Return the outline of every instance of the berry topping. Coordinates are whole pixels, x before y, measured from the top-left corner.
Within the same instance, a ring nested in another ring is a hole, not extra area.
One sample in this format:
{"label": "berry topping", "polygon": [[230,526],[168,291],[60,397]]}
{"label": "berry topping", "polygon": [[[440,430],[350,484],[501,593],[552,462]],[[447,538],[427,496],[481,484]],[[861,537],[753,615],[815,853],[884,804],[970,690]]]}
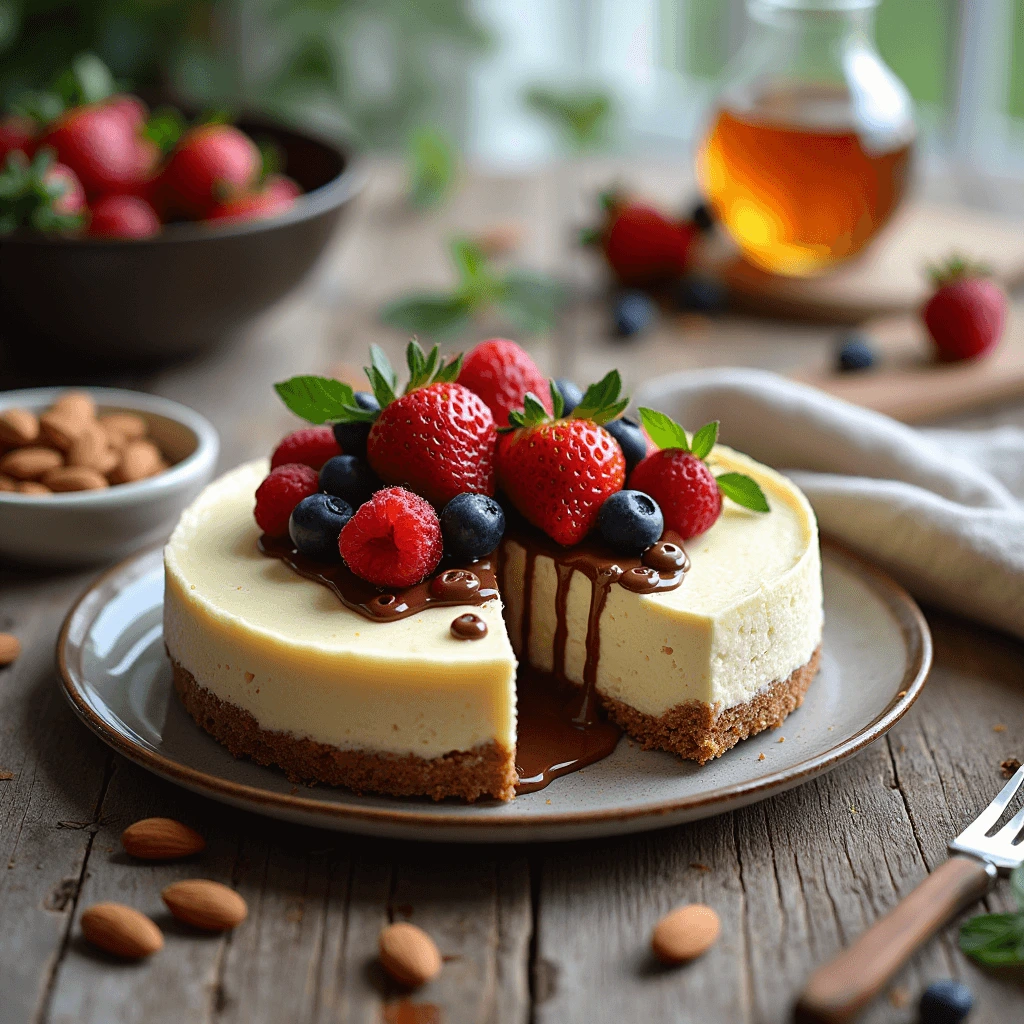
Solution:
{"label": "berry topping", "polygon": [[342,557],[352,572],[371,583],[383,587],[402,587],[415,585],[432,572],[439,563],[443,550],[440,524],[432,506],[423,498],[401,487],[391,487],[378,492],[358,509],[342,530],[339,539],[339,549]]}
{"label": "berry topping", "polygon": [[648,494],[634,490],[621,490],[611,495],[601,507],[597,522],[603,540],[616,551],[625,554],[640,554],[660,539],[664,525],[663,515],[659,506]]}
{"label": "berry topping", "polygon": [[656,321],[658,312],[657,307],[652,298],[642,291],[628,291],[619,296],[615,301],[613,308],[613,317],[615,333],[622,338],[632,337],[650,328]]}
{"label": "berry topping", "polygon": [[676,531],[685,539],[704,533],[716,522],[721,512],[723,494],[744,507],[758,512],[769,512],[769,505],[760,487],[751,477],[738,473],[725,473],[715,477],[705,460],[717,442],[718,422],[714,421],[704,426],[690,439],[683,428],[664,414],[642,407],[640,413],[644,429],[660,448],[642,460],[629,476],[629,487],[649,494],[661,508],[666,528]]}
{"label": "berry topping", "polygon": [[1007,309],[1007,299],[1002,289],[986,275],[986,271],[955,257],[944,267],[932,272],[937,289],[922,311],[922,316],[935,344],[940,360],[955,361],[977,357],[993,349],[1002,337]]}
{"label": "berry topping", "polygon": [[463,493],[451,499],[444,508],[440,516],[440,521],[446,554],[460,561],[470,561],[484,557],[496,549],[503,535],[505,526],[505,515],[500,505],[493,498],[483,494]]}
{"label": "berry topping", "polygon": [[279,443],[271,458],[271,467],[275,468],[288,463],[300,463],[318,471],[329,459],[342,453],[330,426],[319,426],[300,429],[288,435]]}
{"label": "berry topping", "polygon": [[341,530],[353,515],[352,507],[343,500],[327,494],[317,493],[302,499],[295,507],[290,516],[288,530],[292,542],[301,553],[314,560],[327,563],[340,561],[339,538]]}
{"label": "berry topping", "polygon": [[839,372],[851,372],[869,368],[875,363],[875,355],[869,339],[864,335],[857,332],[847,332],[840,336],[840,344],[837,360]]}
{"label": "berry topping", "polygon": [[298,503],[304,498],[316,493],[318,489],[318,480],[316,471],[305,465],[291,463],[274,468],[257,489],[254,515],[258,526],[271,537],[282,537],[287,534],[290,515]]}
{"label": "berry topping", "polygon": [[571,380],[563,378],[559,378],[554,381],[556,387],[562,397],[563,403],[563,414],[567,415],[571,414],[583,398],[583,393],[576,383]]}
{"label": "berry topping", "polygon": [[601,425],[619,415],[628,403],[628,399],[620,399],[621,379],[614,369],[600,382],[591,386],[570,417],[563,417],[562,395],[552,383],[550,390],[555,418],[550,417],[535,395],[527,394],[524,411],[509,415],[515,429],[502,435],[498,447],[498,474],[505,493],[525,518],[564,546],[580,542],[593,527],[605,498],[622,488],[625,477],[625,461],[620,447]]}
{"label": "berry topping", "polygon": [[[336,422],[333,427],[335,437],[342,451],[355,456],[365,459],[366,455],[366,444],[372,422],[366,421],[355,421],[353,422]],[[360,409],[373,413],[379,412],[380,406],[373,394],[366,391],[356,391],[353,395],[355,403]]]}
{"label": "berry topping", "polygon": [[621,417],[605,424],[605,429],[615,438],[623,452],[626,462],[627,475],[648,454],[649,448],[647,439],[636,420],[628,417]]}
{"label": "berry topping", "polygon": [[328,460],[321,469],[319,481],[321,490],[328,494],[342,499],[353,508],[357,508],[367,501],[375,491],[383,486],[380,480],[363,460],[350,455],[338,455]]}
{"label": "berry topping", "polygon": [[959,1024],[966,1019],[973,1007],[973,996],[970,988],[962,982],[952,979],[945,979],[933,983],[926,988],[921,997],[919,1008],[920,1024]]}
{"label": "berry topping", "polygon": [[500,427],[508,426],[508,413],[522,408],[526,393],[531,392],[540,397],[542,403],[550,413],[547,381],[529,354],[513,341],[495,338],[480,343],[465,357],[457,381],[480,396],[492,412],[496,424]]}

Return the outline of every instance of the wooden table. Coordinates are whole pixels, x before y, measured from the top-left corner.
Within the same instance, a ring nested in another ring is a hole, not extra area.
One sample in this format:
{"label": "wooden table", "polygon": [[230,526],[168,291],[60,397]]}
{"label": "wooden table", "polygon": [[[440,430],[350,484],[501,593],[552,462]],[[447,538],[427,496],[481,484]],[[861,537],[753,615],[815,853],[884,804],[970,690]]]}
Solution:
{"label": "wooden table", "polygon": [[[25,654],[0,674],[0,765],[14,776],[0,783],[0,911],[0,1021],[69,1024],[322,1021],[400,1024],[568,1024],[603,1021],[783,1022],[808,971],[847,943],[945,859],[945,843],[992,797],[1001,784],[1000,761],[1024,749],[1024,644],[943,614],[928,613],[936,644],[935,670],[917,707],[886,737],[837,770],[788,793],[708,821],[629,838],[535,847],[458,847],[372,841],[294,827],[231,810],[179,790],[114,755],[74,720],[58,690],[52,653],[61,619],[93,574],[45,572],[0,566],[0,629],[20,636]],[[556,272],[573,283],[577,300],[556,333],[533,346],[544,369],[588,379],[618,364],[629,382],[679,366],[732,362],[783,367],[832,341],[828,330],[738,319],[685,318],[630,346],[609,341],[592,264],[572,249],[570,227],[585,220],[588,194],[609,180],[613,167],[590,164],[516,178],[471,177],[448,210],[422,218],[403,209],[397,169],[382,164],[317,281],[241,341],[194,362],[153,373],[97,372],[85,378],[146,389],[189,403],[212,419],[223,435],[223,467],[268,450],[290,422],[269,389],[272,381],[342,361],[360,363],[371,339],[398,354],[404,341],[375,324],[377,303],[412,285],[444,285],[450,278],[443,242],[452,231],[475,231],[512,218],[526,230],[518,261]],[[908,1021],[919,991],[931,980],[955,975],[968,981],[977,995],[976,1024],[1022,1020],[1022,980],[980,971],[958,952],[954,926],[920,954],[866,1020]],[[104,899],[119,899],[155,916],[166,932],[166,948],[146,964],[122,965],[94,952],[82,940],[77,920],[83,908]],[[236,886],[249,902],[249,920],[227,936],[196,937],[165,916],[158,891],[170,881],[201,874]],[[406,1002],[373,961],[382,924],[408,918],[432,932],[447,960],[440,978]],[[723,917],[722,941],[702,960],[682,969],[659,969],[647,953],[651,927],[664,911],[685,900],[709,902]],[[118,845],[121,829],[147,814],[177,817],[202,831],[210,846],[197,862],[150,866],[129,862]],[[685,196],[679,170],[647,169],[640,177],[654,194]],[[1024,403],[960,422],[1024,424]],[[9,351],[0,385],[35,383]],[[1012,909],[1006,883],[986,902],[990,910]],[[51,383],[71,378],[57,369]]]}

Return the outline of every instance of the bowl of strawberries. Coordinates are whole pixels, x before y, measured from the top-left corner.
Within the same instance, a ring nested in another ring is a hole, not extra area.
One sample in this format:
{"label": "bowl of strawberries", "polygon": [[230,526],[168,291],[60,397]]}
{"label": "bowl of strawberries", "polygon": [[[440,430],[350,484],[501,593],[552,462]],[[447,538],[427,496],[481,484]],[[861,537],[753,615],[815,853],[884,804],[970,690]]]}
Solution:
{"label": "bowl of strawberries", "polygon": [[149,362],[191,354],[232,336],[303,280],[319,259],[363,178],[349,151],[329,141],[254,117],[231,123],[216,117],[190,120],[170,106],[153,111],[137,96],[115,92],[41,111],[9,113],[0,122],[0,316],[6,340],[22,339],[90,359]]}

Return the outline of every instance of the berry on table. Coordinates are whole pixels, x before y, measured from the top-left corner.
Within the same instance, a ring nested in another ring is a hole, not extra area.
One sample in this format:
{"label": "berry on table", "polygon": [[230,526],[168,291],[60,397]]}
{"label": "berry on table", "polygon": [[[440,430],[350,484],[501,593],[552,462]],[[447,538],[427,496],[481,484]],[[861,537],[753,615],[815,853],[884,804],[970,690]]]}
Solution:
{"label": "berry on table", "polygon": [[648,453],[649,449],[648,442],[638,422],[630,417],[621,417],[604,424],[605,428],[618,442],[626,461],[626,469],[627,475]]}
{"label": "berry on table", "polygon": [[339,539],[340,555],[354,574],[380,587],[403,587],[418,584],[437,567],[443,552],[441,527],[433,507],[423,498],[401,487],[391,487],[379,491],[358,509],[341,531]]}
{"label": "berry on table", "polygon": [[717,520],[721,512],[723,495],[752,511],[769,512],[769,505],[759,485],[751,477],[735,472],[714,475],[705,460],[717,442],[718,422],[714,421],[697,431],[691,440],[684,429],[664,414],[648,408],[640,408],[640,415],[644,428],[659,449],[642,460],[629,475],[629,488],[649,494],[661,507],[666,528],[673,530],[686,539],[706,532]]}
{"label": "berry on table", "polygon": [[675,224],[652,207],[633,202],[625,202],[614,207],[603,241],[606,260],[619,281],[626,285],[641,285],[672,278],[685,270],[695,230],[691,224]]}
{"label": "berry on table", "polygon": [[329,459],[321,468],[319,480],[320,489],[325,493],[342,499],[353,508],[358,508],[369,499],[374,492],[382,487],[382,483],[365,461],[350,455],[338,455]]}
{"label": "berry on table", "polygon": [[[333,427],[335,437],[342,451],[360,458],[366,458],[366,444],[372,422],[336,422]],[[356,391],[353,396],[357,406],[366,411],[375,413],[380,411],[380,406],[373,394],[366,391]]]}
{"label": "berry on table", "polygon": [[457,380],[483,399],[490,410],[498,427],[508,426],[508,413],[522,408],[526,392],[533,392],[550,412],[550,401],[547,395],[547,381],[530,355],[513,341],[495,338],[481,342],[465,356]]}
{"label": "berry on table", "polygon": [[353,515],[352,507],[343,500],[327,494],[317,493],[302,499],[294,508],[289,519],[288,532],[293,544],[304,555],[316,561],[325,563],[340,562],[339,537],[341,530]]}
{"label": "berry on table", "polygon": [[673,289],[673,298],[679,309],[707,313],[716,313],[724,310],[728,302],[728,290],[724,283],[715,278],[704,275],[687,275],[678,282]]}
{"label": "berry on table", "polygon": [[840,372],[853,372],[870,368],[876,361],[874,350],[868,337],[858,332],[848,332],[840,336],[840,345],[837,357],[837,365]]}
{"label": "berry on table", "polygon": [[486,556],[494,551],[500,542],[505,528],[505,514],[499,503],[493,498],[484,494],[464,493],[453,497],[445,506],[440,515],[440,523],[446,552],[450,557],[460,560],[472,561]]}
{"label": "berry on table", "polygon": [[984,269],[970,264],[961,258],[953,258],[944,266],[933,271],[932,277],[937,289],[922,309],[922,317],[935,345],[939,359],[946,361],[956,361],[978,357],[992,350],[1002,337],[1007,311],[1007,299],[1003,289],[987,276]]}
{"label": "berry on table", "polygon": [[300,463],[318,471],[330,458],[342,454],[331,426],[315,426],[300,429],[289,434],[278,444],[271,457],[271,468],[290,463]]}
{"label": "berry on table", "polygon": [[316,493],[318,489],[318,479],[316,471],[307,466],[299,464],[285,464],[272,469],[269,475],[262,481],[255,494],[256,502],[254,513],[257,524],[269,536],[282,537],[287,534],[290,515],[298,503],[304,498]]}
{"label": "berry on table", "polygon": [[658,313],[657,306],[651,297],[642,291],[627,291],[616,298],[613,307],[613,317],[615,332],[618,336],[625,338],[631,337],[648,329],[655,323]]}
{"label": "berry on table", "polygon": [[952,978],[931,983],[922,995],[919,1006],[920,1024],[959,1024],[966,1019],[973,1006],[973,996],[969,986]]}
{"label": "berry on table", "polygon": [[616,551],[625,554],[640,554],[660,539],[664,526],[664,519],[660,508],[653,498],[643,492],[634,490],[621,490],[609,496],[601,507],[597,521],[598,528],[604,541]]}
{"label": "berry on table", "polygon": [[562,397],[563,403],[563,415],[570,415],[583,398],[583,393],[574,381],[564,378],[557,378],[554,382],[556,388]]}

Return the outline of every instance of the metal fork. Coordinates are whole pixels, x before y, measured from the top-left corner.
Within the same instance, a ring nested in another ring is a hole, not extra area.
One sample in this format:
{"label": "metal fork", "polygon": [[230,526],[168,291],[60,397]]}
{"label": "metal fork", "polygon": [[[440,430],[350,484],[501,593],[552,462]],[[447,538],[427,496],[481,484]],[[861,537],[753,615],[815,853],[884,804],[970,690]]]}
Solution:
{"label": "metal fork", "polygon": [[800,1024],[842,1024],[853,1019],[878,994],[916,950],[955,915],[990,892],[1000,873],[1007,874],[1024,861],[1024,841],[1015,841],[1024,826],[1024,807],[993,836],[987,836],[1024,782],[1024,767],[1019,769],[987,808],[948,845],[952,856],[846,950],[812,974],[795,1008],[794,1019]]}

